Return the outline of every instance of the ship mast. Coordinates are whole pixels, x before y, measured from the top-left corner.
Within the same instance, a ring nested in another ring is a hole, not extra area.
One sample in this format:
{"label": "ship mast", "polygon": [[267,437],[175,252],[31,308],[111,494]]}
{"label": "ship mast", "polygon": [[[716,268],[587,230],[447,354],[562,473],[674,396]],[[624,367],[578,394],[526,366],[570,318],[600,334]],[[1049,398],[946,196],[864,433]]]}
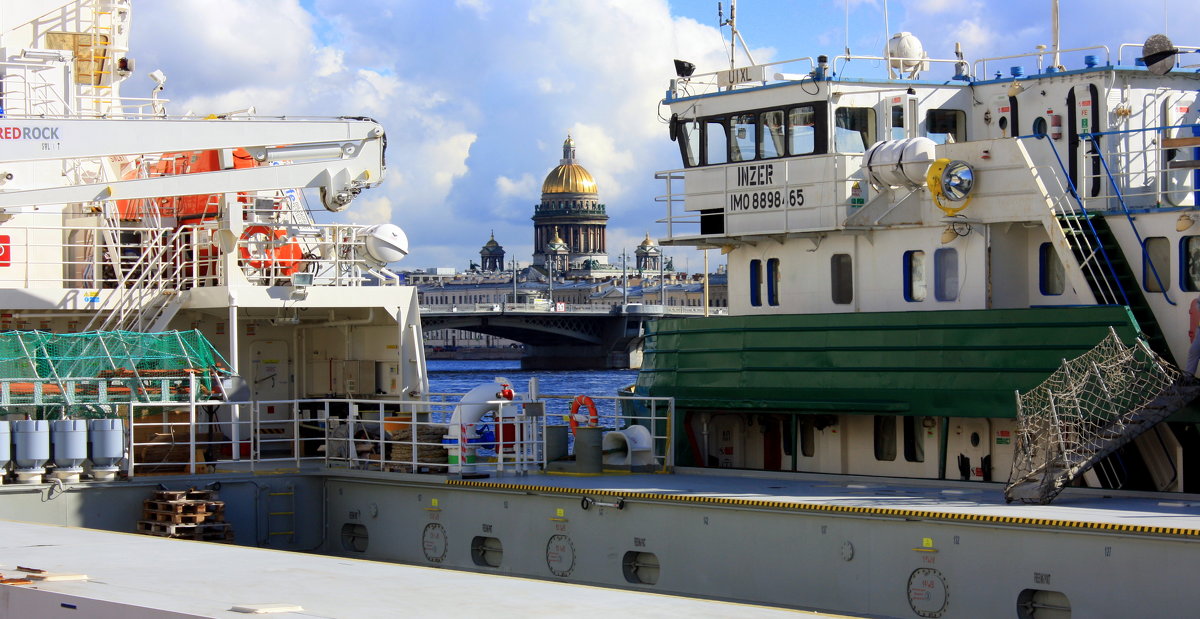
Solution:
{"label": "ship mast", "polygon": [[730,69],[734,69],[736,65],[735,59],[736,49],[736,45],[740,42],[744,52],[749,60],[750,65],[754,65],[755,63],[748,47],[741,35],[736,26],[736,0],[730,0],[730,16],[728,20],[723,19],[722,3],[718,2],[718,12],[719,26],[729,26],[731,30],[730,49],[729,55]]}

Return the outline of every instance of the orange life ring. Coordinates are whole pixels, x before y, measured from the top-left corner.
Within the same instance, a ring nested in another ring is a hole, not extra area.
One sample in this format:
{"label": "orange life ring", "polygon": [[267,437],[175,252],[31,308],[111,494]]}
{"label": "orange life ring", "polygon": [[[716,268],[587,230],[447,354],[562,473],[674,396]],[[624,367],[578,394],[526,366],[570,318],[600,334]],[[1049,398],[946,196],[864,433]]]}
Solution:
{"label": "orange life ring", "polygon": [[[287,238],[287,232],[280,228],[273,228],[263,225],[253,225],[246,228],[241,236],[240,258],[245,265],[258,270],[276,269],[280,275],[289,276],[299,271],[302,263],[303,254],[298,243]],[[261,251],[251,252],[250,244],[262,245]]]}
{"label": "orange life ring", "polygon": [[568,418],[572,434],[575,434],[580,422],[578,412],[583,405],[588,411],[587,419],[589,428],[598,426],[598,415],[596,406],[594,402],[589,396],[583,395],[578,395],[573,400]]}

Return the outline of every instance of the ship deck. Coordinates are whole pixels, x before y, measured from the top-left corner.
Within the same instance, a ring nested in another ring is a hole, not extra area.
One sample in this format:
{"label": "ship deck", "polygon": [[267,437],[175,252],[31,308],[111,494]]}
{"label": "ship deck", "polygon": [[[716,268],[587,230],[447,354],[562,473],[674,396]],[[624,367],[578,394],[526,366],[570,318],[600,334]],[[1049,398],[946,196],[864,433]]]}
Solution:
{"label": "ship deck", "polygon": [[1136,493],[1084,488],[1068,488],[1049,505],[1005,503],[1002,483],[954,482],[787,473],[775,476],[760,472],[701,469],[679,469],[675,474],[577,475],[546,474],[479,480],[447,480],[452,485],[532,492],[578,494],[598,501],[629,500],[707,504],[740,508],[831,513],[1030,527],[1047,527],[1200,539],[1200,495]]}
{"label": "ship deck", "polygon": [[321,617],[470,616],[517,617],[544,616],[609,617],[621,608],[643,617],[732,617],[838,616],[760,606],[486,574],[262,549],[0,520],[0,569],[6,578],[23,577],[16,565],[40,569],[61,580],[0,586],[0,617],[146,617],[239,616],[239,612],[288,617]]}

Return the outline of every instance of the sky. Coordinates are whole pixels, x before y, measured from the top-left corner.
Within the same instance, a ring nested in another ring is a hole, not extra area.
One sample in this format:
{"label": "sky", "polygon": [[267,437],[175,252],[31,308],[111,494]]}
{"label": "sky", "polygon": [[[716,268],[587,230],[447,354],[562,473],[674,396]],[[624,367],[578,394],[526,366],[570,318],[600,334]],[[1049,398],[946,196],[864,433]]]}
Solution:
{"label": "sky", "polygon": [[[168,113],[205,115],[253,107],[262,115],[370,116],[383,124],[388,135],[387,174],[381,186],[364,192],[345,213],[320,215],[323,221],[398,224],[410,239],[410,255],[394,268],[468,267],[492,232],[511,258],[528,263],[532,254],[532,216],[545,175],[558,164],[567,133],[576,139],[577,159],[597,180],[601,201],[607,205],[609,262],[617,263],[622,249],[632,251],[645,235],[662,236],[664,208],[653,199],[663,191],[653,173],[681,167],[677,146],[669,139],[660,102],[674,73],[673,58],[690,60],[700,73],[728,68],[729,28],[718,28],[717,2],[706,0],[170,0],[135,4],[130,45],[139,72],[122,86],[124,96],[148,96],[153,84],[145,75],[158,68],[167,75]],[[1024,53],[1051,41],[1049,0],[781,0],[742,0],[737,7],[737,26],[756,63],[845,53],[880,56],[889,31],[915,33],[931,57],[951,58],[957,40],[969,59]],[[1115,58],[1120,43],[1142,43],[1150,34],[1166,32],[1176,44],[1199,45],[1185,24],[1200,24],[1200,1],[1152,0],[1138,4],[1115,0],[1062,0],[1062,48],[1106,45]],[[701,254],[689,248],[667,248],[678,269],[700,270]],[[882,63],[856,61],[842,73],[856,77],[880,76]],[[750,64],[739,48],[737,66]],[[1126,51],[1125,63],[1138,53]]]}

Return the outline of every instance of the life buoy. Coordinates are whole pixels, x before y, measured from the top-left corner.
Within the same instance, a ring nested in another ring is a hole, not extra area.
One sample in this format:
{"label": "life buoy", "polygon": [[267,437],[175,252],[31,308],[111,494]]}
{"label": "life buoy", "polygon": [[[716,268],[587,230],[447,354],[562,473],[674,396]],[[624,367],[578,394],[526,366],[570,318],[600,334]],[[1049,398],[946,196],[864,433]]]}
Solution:
{"label": "life buoy", "polygon": [[578,395],[573,400],[568,418],[572,434],[575,434],[580,422],[584,417],[578,414],[581,407],[586,407],[588,414],[586,418],[589,427],[594,427],[598,426],[598,415],[596,406],[594,402],[589,396],[583,395]]}
{"label": "life buoy", "polygon": [[[279,275],[289,276],[299,271],[302,261],[303,255],[299,244],[287,238],[287,233],[284,229],[267,227],[263,225],[253,225],[246,228],[241,236],[240,255],[243,264],[258,270],[276,269]],[[251,244],[260,247],[255,251],[251,252]]]}

